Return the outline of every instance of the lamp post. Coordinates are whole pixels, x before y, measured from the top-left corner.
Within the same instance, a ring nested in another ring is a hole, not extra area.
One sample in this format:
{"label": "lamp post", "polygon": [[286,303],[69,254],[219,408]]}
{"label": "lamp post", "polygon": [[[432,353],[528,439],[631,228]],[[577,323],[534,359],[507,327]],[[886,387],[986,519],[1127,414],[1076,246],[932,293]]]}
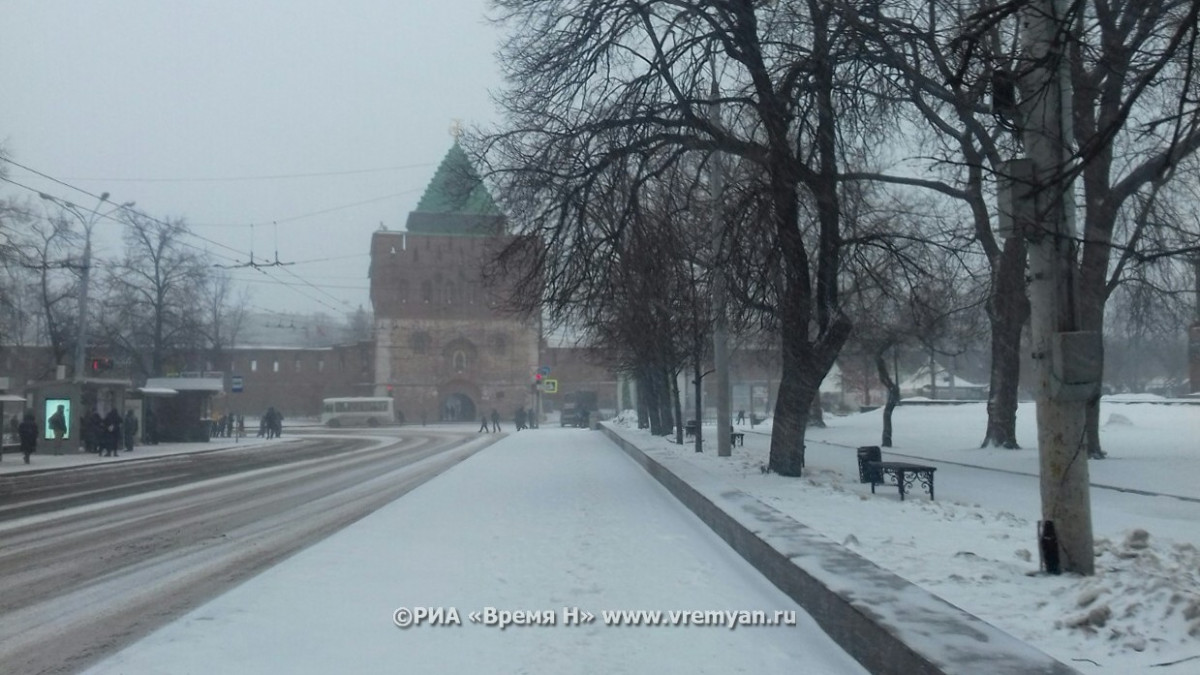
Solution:
{"label": "lamp post", "polygon": [[109,193],[104,191],[100,196],[96,205],[89,213],[82,212],[77,205],[44,193],[38,193],[42,199],[53,202],[74,215],[83,225],[85,233],[85,246],[82,260],[81,275],[81,286],[78,301],[78,337],[75,350],[73,379],[78,383],[84,379],[84,371],[88,329],[87,310],[89,290],[92,249],[91,242],[93,227],[100,218],[109,215],[119,209],[133,207],[134,201],[116,205],[103,215],[99,212],[102,205],[108,201]]}

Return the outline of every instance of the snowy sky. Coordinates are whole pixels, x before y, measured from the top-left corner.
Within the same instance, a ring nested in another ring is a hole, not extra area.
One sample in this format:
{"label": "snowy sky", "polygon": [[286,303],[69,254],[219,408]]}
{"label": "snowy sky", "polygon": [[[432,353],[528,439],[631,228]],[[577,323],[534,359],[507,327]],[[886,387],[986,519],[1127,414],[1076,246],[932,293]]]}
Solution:
{"label": "snowy sky", "polygon": [[[775,672],[861,673],[800,617],[795,628],[642,628],[539,626],[499,628],[479,625],[398,629],[388,621],[397,607],[427,605],[459,608],[546,609],[577,606],[585,610],[787,609],[795,606],[749,569],[618,449],[595,433],[551,426],[511,435],[383,509],[194,611],[93,668],[94,673],[307,672],[375,672],[405,665],[421,672],[521,672],[686,673]],[[1196,673],[1200,640],[1200,406],[1128,404],[1109,399],[1102,405],[1102,437],[1109,459],[1090,463],[1098,574],[1089,578],[1038,575],[1035,536],[1039,505],[1033,405],[1022,405],[1017,419],[1021,451],[979,449],[986,404],[900,408],[896,413],[897,444],[889,458],[919,458],[937,465],[937,502],[917,495],[901,504],[893,488],[874,494],[857,480],[854,447],[878,439],[881,412],[827,419],[830,427],[810,431],[807,476],[799,480],[764,474],[769,436],[753,431],[728,460],[674,445],[626,425],[619,431],[664,464],[702,469],[722,485],[739,488],[873,562],[1085,673]],[[1173,496],[1137,495],[1139,488]]]}
{"label": "snowy sky", "polygon": [[[9,179],[91,209],[97,201],[72,187],[122,203],[130,200],[153,217],[186,217],[199,238],[192,242],[213,252],[226,264],[254,258],[298,263],[267,275],[243,269],[235,277],[252,288],[256,306],[274,310],[338,312],[369,305],[366,274],[370,234],[381,224],[400,229],[452,141],[449,129],[456,119],[466,126],[495,120],[489,91],[502,83],[493,59],[498,34],[485,22],[486,1],[422,2],[415,0],[211,0],[183,3],[148,0],[7,0],[1,4],[7,29],[0,45],[0,140],[14,161],[68,184],[63,185],[8,164]],[[96,226],[102,254],[114,254],[119,227],[109,220]],[[0,190],[11,197],[33,194],[7,183]]]}

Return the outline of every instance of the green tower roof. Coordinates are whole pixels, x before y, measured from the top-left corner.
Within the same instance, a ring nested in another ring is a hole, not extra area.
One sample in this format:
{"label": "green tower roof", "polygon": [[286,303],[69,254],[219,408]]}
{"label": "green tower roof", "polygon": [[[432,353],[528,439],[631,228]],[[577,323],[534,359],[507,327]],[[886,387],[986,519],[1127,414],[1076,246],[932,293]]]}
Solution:
{"label": "green tower roof", "polygon": [[456,141],[443,159],[426,189],[416,208],[416,212],[431,214],[454,214],[493,217],[501,216],[501,213],[463,149]]}
{"label": "green tower roof", "polygon": [[444,235],[491,235],[502,234],[504,230],[504,218],[466,154],[456,140],[440,164],[424,193],[415,210],[408,215],[406,230],[414,233]]}

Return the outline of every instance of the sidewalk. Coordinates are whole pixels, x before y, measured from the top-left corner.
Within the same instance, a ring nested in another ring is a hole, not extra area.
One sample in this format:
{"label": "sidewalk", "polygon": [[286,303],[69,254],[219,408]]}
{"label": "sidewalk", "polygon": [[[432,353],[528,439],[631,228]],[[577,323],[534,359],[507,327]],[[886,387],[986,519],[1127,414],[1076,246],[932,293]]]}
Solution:
{"label": "sidewalk", "polygon": [[[198,608],[93,667],[91,673],[413,672],[418,673],[720,673],[813,673],[817,675],[860,675],[866,672],[781,591],[767,582],[602,434],[579,429],[545,428],[504,434],[497,442],[394,502]],[[730,625],[727,612],[795,613],[791,625]],[[701,624],[670,620],[671,611],[691,620],[700,611]],[[414,611],[437,612],[414,624]],[[407,480],[400,470],[382,479]]]}
{"label": "sidewalk", "polygon": [[228,438],[213,438],[209,442],[165,443],[150,445],[136,445],[132,451],[121,450],[118,457],[104,457],[98,454],[81,451],[66,453],[57,455],[39,452],[34,453],[29,464],[23,463],[23,455],[19,452],[5,452],[0,463],[0,475],[17,473],[59,470],[108,464],[119,462],[140,461],[168,455],[218,451],[236,448],[247,448],[272,443],[295,441],[298,437],[286,432],[281,438],[269,440],[259,437],[251,436],[238,439]]}

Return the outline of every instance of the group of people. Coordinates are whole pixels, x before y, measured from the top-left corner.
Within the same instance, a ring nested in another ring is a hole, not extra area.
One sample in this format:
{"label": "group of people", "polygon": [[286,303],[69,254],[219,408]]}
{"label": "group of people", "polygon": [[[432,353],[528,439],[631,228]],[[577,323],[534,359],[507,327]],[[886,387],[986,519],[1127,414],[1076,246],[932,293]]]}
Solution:
{"label": "group of people", "polygon": [[283,415],[272,406],[261,416],[257,437],[264,437],[268,439],[281,437]]}
{"label": "group of people", "polygon": [[526,411],[523,406],[519,406],[514,416],[515,427],[517,431],[529,428],[537,428],[537,416],[534,410]]}
{"label": "group of people", "polygon": [[[83,450],[104,457],[116,457],[121,449],[132,452],[140,425],[137,417],[131,409],[123,416],[114,408],[110,408],[107,414],[102,417],[96,409],[80,418],[80,434]],[[27,410],[20,421],[14,415],[10,421],[11,431],[19,440],[24,463],[29,464],[31,455],[36,451],[40,429],[33,411]],[[66,438],[68,429],[64,405],[59,405],[56,410],[47,420],[47,426],[56,442]],[[148,423],[152,413],[146,411]]]}
{"label": "group of people", "polygon": [[[537,427],[537,414],[532,410],[526,411],[524,406],[519,406],[514,415],[515,426],[517,431]],[[500,416],[494,407],[489,414],[485,414],[481,416],[481,426],[478,432],[483,433],[500,432]]]}
{"label": "group of people", "polygon": [[84,450],[105,457],[116,457],[122,448],[127,452],[132,451],[140,423],[131,409],[123,416],[114,408],[110,408],[106,415],[101,417],[98,411],[94,410],[81,419],[81,434]]}
{"label": "group of people", "polygon": [[245,431],[245,420],[244,415],[235,415],[231,413],[224,414],[211,422],[211,437],[234,437],[235,431],[239,437],[244,435]]}

